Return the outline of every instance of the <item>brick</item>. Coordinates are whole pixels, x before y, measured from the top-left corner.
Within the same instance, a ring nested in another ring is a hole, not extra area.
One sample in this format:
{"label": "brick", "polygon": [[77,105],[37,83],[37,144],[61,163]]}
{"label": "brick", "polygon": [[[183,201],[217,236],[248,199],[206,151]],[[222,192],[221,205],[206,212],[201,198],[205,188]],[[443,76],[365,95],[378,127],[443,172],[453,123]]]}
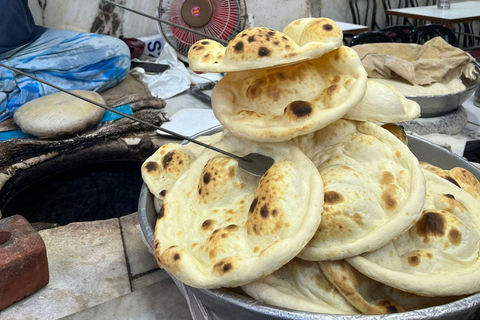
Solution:
{"label": "brick", "polygon": [[45,245],[42,238],[32,227],[24,217],[16,215],[0,220],[0,310],[4,309],[14,303],[32,294],[47,285],[49,281],[49,274],[48,263]]}

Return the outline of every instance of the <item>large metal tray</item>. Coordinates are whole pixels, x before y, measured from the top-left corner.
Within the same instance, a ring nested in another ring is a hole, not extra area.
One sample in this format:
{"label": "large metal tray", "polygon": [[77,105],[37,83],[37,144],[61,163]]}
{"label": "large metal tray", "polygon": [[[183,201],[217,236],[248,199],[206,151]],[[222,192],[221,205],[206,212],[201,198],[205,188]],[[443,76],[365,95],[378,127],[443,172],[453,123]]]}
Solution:
{"label": "large metal tray", "polygon": [[476,74],[476,79],[469,79],[464,76],[460,78],[467,89],[457,92],[448,94],[440,95],[416,96],[406,96],[406,98],[416,101],[420,106],[422,118],[437,117],[451,112],[455,110],[459,107],[470,97],[480,84],[480,68],[475,64]]}
{"label": "large metal tray", "polygon": [[[480,319],[480,311],[476,312],[480,305],[480,293],[468,297],[449,304],[410,312],[374,316],[358,315],[332,315],[298,311],[276,307],[259,302],[247,296],[236,290],[225,289],[207,290],[189,287],[172,277],[177,286],[188,302],[194,320],[200,319],[211,320],[226,319],[231,320],[256,319],[261,320],[286,319],[291,320],[295,319],[314,320],[422,320],[430,319],[441,320],[471,320]],[[419,137],[408,135],[408,143],[409,147],[419,160],[428,162],[444,169],[450,169],[457,166],[463,167],[471,172],[480,180],[480,170],[462,158],[447,150]],[[153,197],[144,183],[139,200],[138,215],[142,234],[151,250],[153,251],[154,228],[157,216],[153,202]],[[213,134],[220,131],[222,127],[216,127],[198,134],[197,136]]]}

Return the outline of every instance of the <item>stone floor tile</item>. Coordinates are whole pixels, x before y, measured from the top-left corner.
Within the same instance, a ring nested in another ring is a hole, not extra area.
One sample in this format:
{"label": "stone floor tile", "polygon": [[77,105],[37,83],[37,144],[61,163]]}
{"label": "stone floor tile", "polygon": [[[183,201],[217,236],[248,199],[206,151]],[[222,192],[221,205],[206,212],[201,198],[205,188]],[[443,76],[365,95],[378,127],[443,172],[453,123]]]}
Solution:
{"label": "stone floor tile", "polygon": [[146,245],[143,241],[140,234],[138,218],[138,213],[132,213],[132,214],[121,217],[120,222],[128,261],[131,274],[132,277],[154,270],[158,268],[156,261],[152,253],[150,253]]}
{"label": "stone floor tile", "polygon": [[41,320],[45,319],[52,320],[80,311],[131,292],[120,229],[119,220],[115,218],[101,221],[72,223],[65,226],[39,231],[46,245],[50,276],[50,281],[48,285],[31,296],[16,303],[2,311],[0,317],[3,320],[19,319],[24,320],[36,319]]}
{"label": "stone floor tile", "polygon": [[135,291],[161,281],[167,278],[169,278],[169,276],[166,272],[166,271],[160,269],[144,275],[131,281],[132,286],[132,290]]}
{"label": "stone floor tile", "polygon": [[63,318],[62,320],[83,320],[87,319],[104,320],[154,320],[158,319],[165,320],[192,320],[187,303],[177,288],[172,280],[169,278],[149,286],[83,311]]}

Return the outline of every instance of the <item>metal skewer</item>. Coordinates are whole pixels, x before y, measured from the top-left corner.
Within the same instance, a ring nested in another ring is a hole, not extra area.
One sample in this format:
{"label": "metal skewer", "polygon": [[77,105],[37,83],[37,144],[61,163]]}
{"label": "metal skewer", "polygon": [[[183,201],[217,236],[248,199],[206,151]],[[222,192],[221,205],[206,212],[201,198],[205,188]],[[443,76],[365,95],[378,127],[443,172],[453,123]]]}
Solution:
{"label": "metal skewer", "polygon": [[108,0],[102,0],[102,1],[132,12],[143,16],[166,24],[183,30],[189,32],[214,40],[224,45],[228,45],[228,41],[209,35],[199,31],[195,30],[176,24],[169,21],[158,18],[135,10],[116,3]]}
{"label": "metal skewer", "polygon": [[256,153],[251,153],[241,157],[221,149],[212,146],[187,136],[182,135],[167,129],[158,126],[132,116],[123,113],[105,105],[96,102],[89,99],[68,91],[55,85],[19,70],[1,63],[0,66],[27,77],[47,85],[77,98],[88,102],[102,108],[132,120],[150,127],[170,134],[178,138],[186,140],[238,160],[240,168],[256,176],[260,176],[273,165],[274,161],[273,158]]}

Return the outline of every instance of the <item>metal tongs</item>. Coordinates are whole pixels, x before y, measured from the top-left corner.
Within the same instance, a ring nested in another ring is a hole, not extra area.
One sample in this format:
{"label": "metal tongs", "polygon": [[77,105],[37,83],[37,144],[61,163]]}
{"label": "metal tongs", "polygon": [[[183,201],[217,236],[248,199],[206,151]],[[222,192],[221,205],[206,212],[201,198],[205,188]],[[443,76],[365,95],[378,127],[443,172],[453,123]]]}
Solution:
{"label": "metal tongs", "polygon": [[105,105],[93,101],[89,99],[68,91],[55,85],[28,74],[20,70],[0,63],[0,66],[10,70],[14,72],[25,76],[52,87],[58,90],[107,110],[132,120],[150,127],[170,134],[178,138],[183,139],[223,154],[234,159],[238,160],[240,169],[255,176],[262,176],[273,164],[275,162],[273,158],[268,156],[257,153],[250,153],[242,157],[209,145],[187,136],[185,136],[167,129],[158,126],[132,116],[125,114]]}

